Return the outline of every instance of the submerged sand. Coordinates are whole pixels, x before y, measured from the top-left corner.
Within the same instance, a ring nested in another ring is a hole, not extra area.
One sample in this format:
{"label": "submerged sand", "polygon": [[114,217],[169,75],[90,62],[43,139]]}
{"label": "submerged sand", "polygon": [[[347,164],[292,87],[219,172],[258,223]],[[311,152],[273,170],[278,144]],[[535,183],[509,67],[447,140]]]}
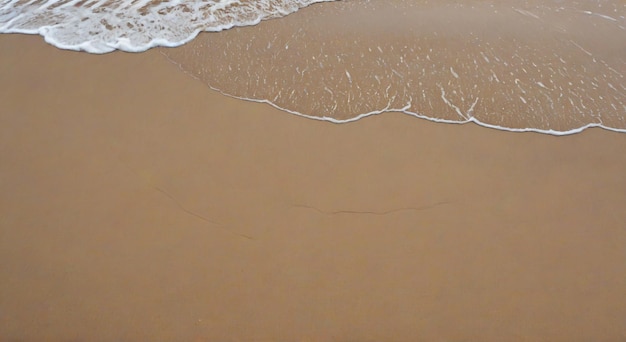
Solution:
{"label": "submerged sand", "polygon": [[203,34],[182,47],[166,51],[167,55],[189,73],[214,88],[237,97],[270,102],[280,108],[309,117],[339,122],[352,121],[367,115],[394,110],[435,121],[456,122],[475,122],[485,126],[517,131],[535,131],[553,134],[571,134],[594,125],[626,133],[626,3],[612,0],[599,2],[563,2],[539,0],[458,1],[368,0],[326,2],[308,7],[278,20],[270,20],[258,25],[231,29],[217,34]]}
{"label": "submerged sand", "polygon": [[393,112],[342,125],[305,119],[259,104],[224,97],[181,72],[157,52],[98,56],[62,51],[45,44],[39,37],[0,34],[0,340],[170,341],[415,340],[545,341],[626,340],[626,153],[626,135],[595,128],[566,138],[531,133],[517,134],[468,125],[437,124]]}

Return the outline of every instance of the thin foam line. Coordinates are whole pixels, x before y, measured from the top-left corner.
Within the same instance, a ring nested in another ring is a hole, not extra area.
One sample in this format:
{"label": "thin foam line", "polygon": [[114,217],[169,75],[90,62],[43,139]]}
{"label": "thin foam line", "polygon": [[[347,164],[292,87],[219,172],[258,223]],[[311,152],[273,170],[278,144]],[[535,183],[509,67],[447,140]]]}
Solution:
{"label": "thin foam line", "polygon": [[409,111],[411,102],[401,108],[393,108],[387,107],[382,109],[360,114],[351,118],[345,119],[339,119],[323,116],[316,116],[304,114],[296,111],[283,108],[268,100],[264,99],[255,99],[237,96],[227,93],[204,82],[195,75],[186,71],[182,68],[181,64],[173,60],[162,51],[158,51],[170,62],[176,66],[179,70],[202,83],[212,90],[229,97],[242,100],[259,103],[264,103],[282,111],[309,119],[328,122],[336,124],[341,124],[353,122],[370,116],[382,114],[388,112],[398,112],[437,123],[456,124],[463,124],[474,123],[483,127],[504,131],[519,133],[531,132],[557,136],[562,136],[576,134],[590,128],[601,128],[611,132],[626,133],[626,129],[617,128],[606,126],[600,123],[590,123],[584,126],[565,131],[561,131],[549,129],[548,130],[535,128],[510,128],[482,122],[473,116],[471,116],[465,120],[459,121],[435,118],[418,113]]}

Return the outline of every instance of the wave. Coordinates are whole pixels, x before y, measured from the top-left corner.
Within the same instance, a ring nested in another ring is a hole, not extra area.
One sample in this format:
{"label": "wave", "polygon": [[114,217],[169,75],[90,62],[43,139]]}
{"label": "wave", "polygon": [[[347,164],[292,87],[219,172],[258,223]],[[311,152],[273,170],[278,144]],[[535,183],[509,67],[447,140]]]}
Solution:
{"label": "wave", "polygon": [[[117,49],[138,52],[157,46],[172,47],[187,43],[175,49],[162,49],[162,53],[186,72],[216,90],[237,98],[267,103],[285,111],[310,118],[340,123],[390,111],[397,111],[433,121],[452,123],[475,123],[500,130],[538,132],[556,135],[576,133],[591,126],[626,133],[626,3],[618,0],[573,1],[549,0],[503,1],[475,0],[466,1],[374,0],[327,1],[311,0],[214,1],[82,0],[0,0],[0,32],[40,33],[49,42],[61,48],[104,54]],[[197,36],[201,31],[223,31]],[[307,6],[319,2],[326,2],[318,6]]]}
{"label": "wave", "polygon": [[203,35],[183,47],[162,51],[188,73],[215,89],[234,97],[267,103],[289,112],[310,118],[340,123],[390,111],[397,111],[438,122],[457,123],[473,122],[488,127],[512,131],[531,131],[557,135],[576,133],[587,127],[601,127],[617,131],[626,131],[626,35],[623,4],[618,1],[569,3],[567,8],[556,2],[527,1],[521,6],[518,1],[451,1],[441,2],[388,0],[334,2],[308,8],[281,19],[266,22],[253,27],[237,28],[215,35]]}
{"label": "wave", "polygon": [[201,32],[217,32],[237,26],[257,25],[262,20],[285,16],[311,4],[330,0],[202,0],[189,1],[173,0],[168,1],[153,0],[0,0],[0,33],[13,33],[40,34],[49,43],[63,49],[78,50],[98,54],[121,50],[131,52],[141,52],[154,47],[161,46],[173,47],[181,45],[191,40]]}

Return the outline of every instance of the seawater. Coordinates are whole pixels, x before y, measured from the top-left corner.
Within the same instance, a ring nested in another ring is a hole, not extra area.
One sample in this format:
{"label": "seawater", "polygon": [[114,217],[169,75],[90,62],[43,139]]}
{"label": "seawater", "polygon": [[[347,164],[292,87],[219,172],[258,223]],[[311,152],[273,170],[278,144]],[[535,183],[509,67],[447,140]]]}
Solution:
{"label": "seawater", "polygon": [[[239,1],[40,1],[2,0],[0,4],[0,32],[40,33],[50,43],[61,48],[103,53],[118,49],[137,52],[158,46],[184,46],[173,49],[161,49],[164,54],[189,74],[224,94],[244,99],[268,103],[283,110],[311,118],[340,123],[390,111],[399,111],[418,117],[441,122],[458,123],[474,122],[484,126],[513,131],[534,131],[557,135],[574,133],[595,126],[626,133],[626,2],[615,0],[578,1],[496,1],[354,0],[332,1],[293,0]],[[199,35],[201,31],[222,31]]]}
{"label": "seawater", "polygon": [[187,42],[203,31],[216,32],[237,26],[254,25],[265,19],[283,17],[315,2],[322,2],[326,0],[198,0],[184,1],[176,0],[0,0],[0,33],[15,33],[40,34],[51,44],[63,49],[80,50],[92,53],[105,53],[117,50],[132,52],[141,52],[157,46],[178,46]]}

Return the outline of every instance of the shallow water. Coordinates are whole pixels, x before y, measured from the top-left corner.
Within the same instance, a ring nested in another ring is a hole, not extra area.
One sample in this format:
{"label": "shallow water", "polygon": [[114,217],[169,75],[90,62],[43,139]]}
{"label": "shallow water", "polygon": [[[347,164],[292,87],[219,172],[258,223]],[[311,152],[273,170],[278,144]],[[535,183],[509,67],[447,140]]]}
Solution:
{"label": "shallow water", "polygon": [[43,35],[47,42],[64,49],[81,50],[93,53],[104,53],[119,50],[134,52],[140,52],[156,46],[178,46],[194,38],[201,31],[220,31],[235,26],[254,25],[265,19],[285,16],[312,3],[328,0],[194,0],[190,1],[166,0],[0,0],[0,32],[39,34]]}
{"label": "shallow water", "polygon": [[[399,111],[431,120],[456,123],[475,122],[489,127],[518,131],[536,131],[553,134],[575,133],[587,127],[597,126],[626,132],[626,4],[622,1],[458,1],[358,0],[329,2],[297,10],[315,1],[282,1],[215,2],[179,4],[172,2],[97,3],[89,8],[88,2],[39,2],[36,19],[29,21],[6,8],[30,8],[17,1],[4,1],[0,11],[0,28],[8,32],[20,23],[33,29],[45,18],[50,23],[60,18],[44,13],[63,13],[69,8],[99,13],[102,17],[98,30],[68,30],[39,26],[38,31],[58,47],[105,52],[117,47],[136,52],[156,45],[175,46],[186,42],[201,30],[218,31],[236,25],[253,25],[203,34],[181,47],[162,50],[165,55],[187,72],[213,88],[231,96],[268,103],[295,114],[336,122],[345,122],[388,111]],[[85,14],[81,22],[91,23],[95,20]],[[280,18],[259,23],[261,19]]]}
{"label": "shallow water", "polygon": [[353,120],[368,115],[394,110],[433,120],[449,122],[476,122],[501,129],[541,131],[554,134],[571,133],[591,125],[600,125],[615,129],[626,129],[626,90],[624,80],[626,65],[626,32],[619,21],[583,12],[582,8],[566,8],[536,4],[517,7],[510,3],[479,1],[469,3],[451,2],[445,5],[411,1],[380,1],[339,2],[313,6],[290,16],[251,27],[234,29],[218,34],[204,34],[186,46],[164,52],[185,70],[214,88],[233,96],[269,102],[288,111],[316,118],[340,122]]}

